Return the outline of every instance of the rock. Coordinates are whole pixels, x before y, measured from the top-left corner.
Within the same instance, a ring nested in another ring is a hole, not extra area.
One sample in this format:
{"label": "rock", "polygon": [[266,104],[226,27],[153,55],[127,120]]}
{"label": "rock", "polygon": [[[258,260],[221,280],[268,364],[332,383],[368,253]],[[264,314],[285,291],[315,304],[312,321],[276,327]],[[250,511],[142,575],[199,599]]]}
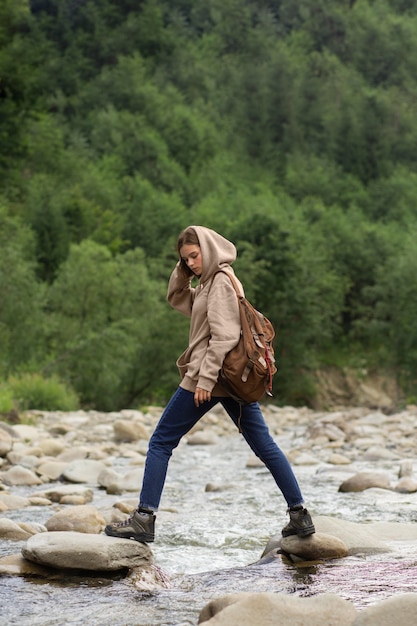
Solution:
{"label": "rock", "polygon": [[32,536],[22,549],[22,556],[32,562],[46,566],[63,569],[78,569],[94,571],[115,571],[120,569],[147,566],[151,565],[153,561],[153,556],[149,547],[145,544],[126,539],[110,538],[103,535],[94,535],[75,532],[49,532]]}
{"label": "rock", "polygon": [[24,424],[17,424],[13,426],[13,430],[17,437],[26,442],[30,442],[35,441],[39,438],[39,430],[37,427]]}
{"label": "rock", "polygon": [[339,492],[360,492],[370,488],[376,488],[389,489],[391,488],[389,479],[386,475],[379,472],[359,472],[342,483],[339,488]]}
{"label": "rock", "polygon": [[0,576],[11,576],[16,575],[32,577],[41,577],[43,578],[50,577],[50,569],[40,565],[31,562],[23,558],[21,554],[12,554],[0,558]]}
{"label": "rock", "polygon": [[83,459],[81,460],[77,460],[67,464],[62,474],[62,477],[70,482],[77,483],[98,484],[98,478],[100,474],[106,467],[103,462],[89,459]]}
{"label": "rock", "polygon": [[97,482],[99,486],[105,489],[112,485],[120,485],[122,481],[122,475],[113,469],[107,467],[101,471],[99,475],[98,474]]}
{"label": "rock", "polygon": [[0,501],[6,506],[8,510],[20,509],[31,505],[29,498],[14,495],[7,493],[0,493]]}
{"label": "rock", "polygon": [[[324,535],[339,539],[347,549],[347,555],[362,554],[374,554],[390,552],[390,548],[384,540],[392,530],[390,527],[373,524],[358,524],[331,517],[323,516],[314,516],[314,523],[316,530],[315,535]],[[280,534],[272,537],[267,544],[261,558],[265,557],[280,550],[284,540]],[[405,530],[398,529],[398,532],[405,538]],[[410,532],[414,529],[414,525],[404,525],[402,526],[412,527]],[[395,529],[402,525],[395,524]],[[307,538],[299,541],[306,541]],[[417,527],[415,531],[417,533]]]}
{"label": "rock", "polygon": [[363,459],[367,461],[392,460],[397,460],[399,457],[398,453],[393,452],[383,447],[379,446],[373,446],[369,448],[363,456]]}
{"label": "rock", "polygon": [[38,497],[34,496],[30,496],[29,499],[30,506],[50,506],[52,505],[52,501],[46,498]]}
{"label": "rock", "polygon": [[22,528],[18,524],[11,520],[6,518],[0,518],[0,538],[6,540],[17,541],[26,540],[33,534]]}
{"label": "rock", "polygon": [[246,465],[247,468],[265,468],[265,466],[263,462],[260,458],[256,456],[252,456],[247,460]]}
{"label": "rock", "polygon": [[8,470],[3,473],[2,478],[5,484],[14,486],[21,485],[37,485],[42,484],[41,479],[32,471],[20,465],[17,465],[12,467]]}
{"label": "rock", "polygon": [[406,593],[383,600],[375,605],[368,607],[359,613],[353,626],[391,626],[394,624],[409,625],[417,623],[417,593]]}
{"label": "rock", "polygon": [[90,505],[75,505],[69,508],[66,508],[58,512],[49,519],[45,525],[48,531],[75,531],[80,533],[97,534],[103,531],[106,524],[105,520],[95,507]]}
{"label": "rock", "polygon": [[52,481],[57,480],[63,473],[65,469],[68,465],[68,463],[56,461],[48,461],[42,463],[38,465],[36,471],[38,475]]}
{"label": "rock", "polygon": [[205,492],[220,492],[228,490],[233,489],[237,486],[236,485],[232,483],[225,483],[219,484],[207,483],[205,487]]}
{"label": "rock", "polygon": [[60,503],[60,504],[65,505],[86,505],[89,501],[82,495],[66,495],[61,498]]}
{"label": "rock", "polygon": [[217,436],[210,432],[203,432],[199,431],[191,434],[187,437],[187,445],[211,445],[215,444],[219,440]]}
{"label": "rock", "polygon": [[42,454],[45,456],[56,457],[60,454],[65,450],[65,443],[57,438],[49,438],[38,441],[38,447],[42,450]]}
{"label": "rock", "polygon": [[295,556],[297,560],[308,561],[312,561],[333,559],[346,557],[349,552],[345,543],[340,539],[331,535],[316,532],[316,533],[305,538],[301,538],[295,535],[282,538],[281,543],[281,548],[283,552],[291,556],[293,561]]}
{"label": "rock", "polygon": [[24,455],[11,451],[7,456],[9,463],[13,465],[19,465],[24,467],[28,469],[35,469],[39,465],[40,461],[38,456],[29,454]]}
{"label": "rock", "polygon": [[64,485],[60,486],[58,485],[43,491],[32,494],[32,497],[40,497],[48,499],[54,502],[60,503],[63,498],[70,495],[81,496],[87,501],[85,502],[91,502],[93,499],[94,493],[92,489],[79,485]]}
{"label": "rock", "polygon": [[403,460],[400,464],[400,467],[398,475],[399,478],[410,477],[412,476],[413,472],[413,461],[409,459],[405,459],[407,460]]}
{"label": "rock", "polygon": [[7,432],[2,428],[0,428],[0,457],[4,457],[12,450],[13,444],[13,440],[11,434]]}
{"label": "rock", "polygon": [[118,442],[133,442],[142,439],[149,440],[149,434],[146,428],[140,422],[123,419],[119,419],[114,422],[113,427],[115,440]]}
{"label": "rock", "polygon": [[216,626],[270,626],[333,626],[353,626],[357,612],[352,604],[334,594],[325,594],[307,598],[301,598],[293,595],[265,593],[242,593],[225,596],[213,600],[206,605],[200,613],[198,623]]}
{"label": "rock", "polygon": [[317,465],[321,462],[317,457],[312,454],[308,452],[300,451],[302,452],[296,451],[289,453],[288,457],[291,463],[299,466],[306,465]]}
{"label": "rock", "polygon": [[65,450],[60,454],[55,459],[62,462],[70,463],[74,461],[79,460],[86,459],[89,453],[89,449],[86,447],[73,447]]}
{"label": "rock", "polygon": [[134,492],[139,493],[140,488],[143,476],[143,468],[138,469],[134,469],[126,473],[122,478],[121,487],[126,491]]}
{"label": "rock", "polygon": [[373,525],[367,524],[361,524],[325,516],[314,516],[314,522],[317,532],[323,533],[337,537],[347,546],[349,555],[360,554],[374,554],[387,552],[391,551],[390,547],[385,543],[373,528]]}
{"label": "rock", "polygon": [[337,453],[332,453],[327,460],[328,464],[338,465],[346,465],[351,463],[351,460],[347,457],[341,454]]}
{"label": "rock", "polygon": [[397,484],[394,488],[394,490],[400,493],[413,493],[417,492],[417,480],[412,478],[411,476],[404,476],[399,480]]}
{"label": "rock", "polygon": [[168,577],[160,568],[153,564],[152,565],[132,568],[127,578],[134,586],[138,590],[142,592],[153,592],[162,588],[169,588],[171,585]]}

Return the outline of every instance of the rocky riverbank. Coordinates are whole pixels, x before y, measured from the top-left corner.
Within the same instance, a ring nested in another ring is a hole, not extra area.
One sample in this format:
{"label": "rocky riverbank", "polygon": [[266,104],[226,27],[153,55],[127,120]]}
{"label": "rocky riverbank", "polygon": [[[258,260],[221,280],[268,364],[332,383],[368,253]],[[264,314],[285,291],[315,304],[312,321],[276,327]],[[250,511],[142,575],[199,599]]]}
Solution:
{"label": "rocky riverbank", "polygon": [[[169,587],[169,581],[155,561],[152,546],[107,537],[102,533],[106,523],[124,519],[136,505],[148,441],[162,410],[158,407],[151,407],[146,411],[53,413],[35,412],[25,415],[25,423],[0,423],[0,541],[3,548],[0,560],[0,575],[55,579],[85,572],[106,572],[107,576],[124,577],[135,590],[152,592]],[[401,522],[360,524],[346,521],[340,516],[313,515],[317,533],[308,539],[271,537],[258,561],[263,567],[279,558],[294,567],[304,567],[306,563],[380,553],[395,554],[397,541],[408,541],[411,553],[417,552],[417,506],[417,485],[413,465],[417,457],[417,440],[415,433],[417,406],[396,413],[360,408],[347,408],[326,412],[268,405],[264,412],[272,433],[283,446],[295,469],[307,468],[340,477],[338,490],[342,495],[382,490],[408,498],[408,520]],[[381,603],[380,612],[374,606],[358,611],[344,599],[328,593],[312,598],[289,598],[280,594],[232,594],[201,607],[200,621],[216,624],[252,624],[255,610],[258,625],[269,624],[268,614],[282,615],[281,623],[295,615],[300,623],[316,624],[386,624],[391,611],[404,616],[404,623],[410,622],[409,615],[417,616],[417,593],[397,594],[393,591],[393,597]],[[200,422],[181,445],[212,447],[221,439],[238,433],[221,408],[216,408]],[[221,493],[233,486],[233,475],[228,482],[206,482],[206,493]],[[30,521],[32,509],[47,511],[44,523]],[[248,454],[247,467],[260,468],[259,461]],[[18,552],[12,547],[18,542],[23,544]]]}

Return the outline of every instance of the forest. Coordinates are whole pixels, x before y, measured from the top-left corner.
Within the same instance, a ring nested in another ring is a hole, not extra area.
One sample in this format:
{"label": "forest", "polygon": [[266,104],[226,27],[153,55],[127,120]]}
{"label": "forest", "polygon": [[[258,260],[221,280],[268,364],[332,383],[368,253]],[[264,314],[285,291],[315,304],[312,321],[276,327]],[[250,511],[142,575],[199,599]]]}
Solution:
{"label": "forest", "polygon": [[175,242],[179,231],[193,223],[214,228],[237,245],[235,269],[245,286],[247,297],[274,322],[277,334],[275,347],[278,369],[274,385],[275,404],[310,405],[315,396],[315,371],[327,367],[389,372],[399,384],[404,402],[417,402],[417,0],[31,0],[0,0],[0,412],[16,408],[84,408],[109,411],[165,402],[180,381],[175,361],[187,344],[189,320],[170,308],[166,300],[167,281],[176,262]]}

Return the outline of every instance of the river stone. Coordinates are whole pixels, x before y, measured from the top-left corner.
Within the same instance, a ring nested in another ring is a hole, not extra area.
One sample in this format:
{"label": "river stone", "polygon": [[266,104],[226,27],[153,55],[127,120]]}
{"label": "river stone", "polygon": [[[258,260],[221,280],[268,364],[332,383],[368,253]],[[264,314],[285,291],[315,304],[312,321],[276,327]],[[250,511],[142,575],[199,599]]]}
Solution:
{"label": "river stone", "polygon": [[72,447],[65,450],[56,457],[56,460],[69,463],[78,460],[86,459],[90,452],[90,448],[84,447]]}
{"label": "river stone", "polygon": [[64,479],[74,483],[79,483],[98,484],[98,478],[100,474],[106,467],[106,466],[103,462],[89,459],[83,459],[74,461],[66,466],[63,471],[62,476]]}
{"label": "river stone", "polygon": [[40,477],[44,477],[52,481],[57,480],[63,473],[65,469],[68,465],[68,463],[56,461],[47,461],[42,463],[38,466],[36,471]]}
{"label": "river stone", "polygon": [[43,491],[32,494],[32,497],[41,497],[46,498],[54,502],[61,502],[62,498],[66,496],[71,495],[83,496],[87,502],[92,502],[94,495],[93,489],[89,488],[79,485],[63,485],[61,486],[56,486]]}
{"label": "river stone", "polygon": [[144,592],[153,592],[163,588],[169,588],[171,585],[168,577],[160,568],[153,564],[149,566],[143,566],[139,568],[135,567],[131,569],[127,578],[134,586],[137,591]]}
{"label": "river stone", "polygon": [[149,434],[146,428],[140,423],[136,421],[125,420],[123,419],[119,419],[114,422],[113,427],[114,435],[116,442],[134,442],[140,440],[140,439],[149,440]]}
{"label": "river stone", "polygon": [[33,563],[25,558],[20,554],[12,554],[0,558],[0,576],[10,576],[14,575],[27,576],[35,576],[44,578],[49,577],[50,570],[47,568],[38,564]]}
{"label": "river stone", "polygon": [[393,460],[397,460],[399,457],[398,453],[388,450],[381,446],[373,446],[367,450],[363,455],[363,459],[367,461],[373,461],[386,460],[388,461]]}
{"label": "river stone", "polygon": [[381,601],[375,605],[370,606],[361,611],[355,621],[355,626],[391,626],[394,624],[407,625],[411,626],[417,623],[417,593],[405,593]]}
{"label": "river stone", "polygon": [[[331,536],[340,539],[347,548],[349,555],[362,554],[374,554],[390,552],[390,547],[380,538],[388,535],[390,528],[385,524],[381,528],[375,524],[360,524],[326,516],[314,516],[313,520],[316,530],[316,534],[322,534]],[[283,539],[280,533],[270,538],[262,554],[261,559],[280,550]]]}
{"label": "river stone", "polygon": [[47,456],[56,457],[64,451],[65,447],[64,442],[58,439],[54,438],[48,438],[38,442],[38,446],[42,451],[43,455]]}
{"label": "river stone", "polygon": [[52,501],[46,498],[38,497],[34,496],[30,496],[29,498],[30,506],[50,506],[52,505]]}
{"label": "river stone", "polygon": [[391,489],[390,484],[389,477],[382,473],[378,472],[359,472],[342,483],[339,488],[339,492],[360,492],[372,488]]}
{"label": "river stone", "polygon": [[6,540],[17,541],[26,540],[33,534],[22,528],[15,522],[9,519],[5,518],[0,518],[0,538]]}
{"label": "river stone", "polygon": [[391,551],[389,547],[385,542],[381,540],[380,535],[373,529],[373,525],[367,524],[361,524],[326,516],[314,516],[314,523],[317,531],[337,537],[343,541],[348,548],[349,555],[359,554],[369,554],[389,552]]}
{"label": "river stone", "polygon": [[406,459],[402,461],[401,460],[398,476],[400,479],[406,477],[411,477],[413,473],[413,461],[410,459]]}
{"label": "river stone", "polygon": [[40,432],[37,427],[24,424],[17,424],[13,426],[13,430],[17,436],[17,437],[26,442],[30,442],[35,441],[39,438]]}
{"label": "river stone", "polygon": [[4,457],[12,450],[13,444],[13,440],[11,435],[2,428],[0,428],[0,457]]}
{"label": "river stone", "polygon": [[102,532],[106,524],[105,520],[95,507],[91,505],[75,505],[59,511],[48,520],[45,525],[48,531],[75,531],[80,533],[95,534]]}
{"label": "river stone", "polygon": [[123,490],[131,492],[138,492],[142,481],[143,475],[143,467],[138,469],[134,469],[128,472],[122,477],[121,486]]}
{"label": "river stone", "polygon": [[193,433],[187,437],[187,445],[213,445],[218,442],[218,438],[213,432],[199,431]]}
{"label": "river stone", "polygon": [[127,568],[147,566],[152,564],[153,556],[149,547],[145,544],[127,539],[110,538],[103,535],[94,535],[75,532],[49,532],[37,534],[31,537],[22,549],[23,557],[34,563],[61,569],[78,569],[94,571],[114,571]]}
{"label": "river stone", "polygon": [[245,592],[221,597],[209,602],[200,612],[198,624],[204,623],[208,626],[230,626],[235,624],[241,626],[283,626],[332,626],[336,624],[340,626],[353,626],[357,612],[352,604],[334,594],[329,593],[307,598],[302,598],[292,595],[269,593],[270,592],[256,593]]}
{"label": "river stone", "polygon": [[99,487],[106,489],[112,485],[120,485],[122,482],[122,475],[113,469],[107,467],[101,471],[97,479]]}
{"label": "river stone", "polygon": [[417,492],[417,480],[410,476],[404,476],[399,480],[397,484],[394,488],[394,490],[400,493],[413,493]]}
{"label": "river stone", "polygon": [[348,554],[348,548],[342,540],[333,536],[317,532],[305,538],[301,538],[295,535],[284,537],[281,542],[281,548],[284,553],[288,554],[292,557],[297,557],[297,560],[308,561],[314,561],[324,559],[333,559],[346,557]]}
{"label": "river stone", "polygon": [[32,471],[29,469],[19,465],[17,465],[12,467],[6,471],[2,474],[2,479],[5,484],[15,486],[20,486],[25,485],[29,486],[42,484],[42,480]]}
{"label": "river stone", "polygon": [[66,495],[61,498],[60,503],[60,504],[65,505],[86,505],[88,502],[84,496],[80,495]]}
{"label": "river stone", "polygon": [[339,453],[332,453],[327,460],[328,463],[334,465],[346,465],[351,463],[351,460],[347,457],[346,456]]}
{"label": "river stone", "polygon": [[8,510],[14,510],[19,509],[30,506],[30,502],[29,498],[14,495],[7,493],[0,493],[0,502],[6,505]]}

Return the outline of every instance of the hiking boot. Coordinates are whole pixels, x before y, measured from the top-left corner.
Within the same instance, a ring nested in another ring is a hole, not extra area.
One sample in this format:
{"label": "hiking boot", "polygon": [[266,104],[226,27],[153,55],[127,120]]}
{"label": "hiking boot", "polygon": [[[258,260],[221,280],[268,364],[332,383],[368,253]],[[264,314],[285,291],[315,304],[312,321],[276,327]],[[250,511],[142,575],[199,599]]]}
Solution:
{"label": "hiking boot", "polygon": [[110,524],[105,527],[105,534],[111,536],[120,538],[133,539],[139,542],[145,543],[154,541],[155,535],[154,529],[156,516],[151,512],[148,513],[137,510],[135,510],[131,516],[124,521]]}
{"label": "hiking boot", "polygon": [[306,537],[315,533],[315,529],[310,513],[301,505],[288,510],[290,518],[289,522],[282,530],[282,536],[285,537],[292,535],[297,535],[300,537]]}

